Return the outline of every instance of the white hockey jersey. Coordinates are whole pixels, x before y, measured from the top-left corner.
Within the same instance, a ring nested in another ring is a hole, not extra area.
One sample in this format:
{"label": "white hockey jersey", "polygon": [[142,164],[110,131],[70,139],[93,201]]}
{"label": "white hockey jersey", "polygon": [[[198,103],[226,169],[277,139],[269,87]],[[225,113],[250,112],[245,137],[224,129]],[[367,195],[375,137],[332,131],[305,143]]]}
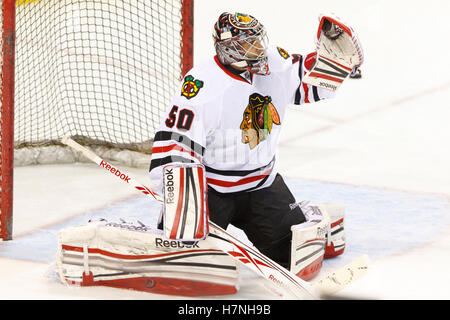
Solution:
{"label": "white hockey jersey", "polygon": [[162,168],[169,163],[185,162],[190,163],[204,163],[208,186],[219,192],[226,193],[260,189],[271,185],[277,173],[275,154],[281,126],[289,104],[301,104],[317,101],[334,96],[333,92],[302,83],[302,78],[315,59],[315,55],[290,55],[281,47],[269,47],[268,52],[268,61],[270,74],[265,76],[246,74],[239,75],[231,69],[221,65],[217,57],[208,60],[190,70],[184,78],[179,89],[165,115],[158,131],[155,135],[150,166],[150,178],[154,191],[161,194],[162,186]]}

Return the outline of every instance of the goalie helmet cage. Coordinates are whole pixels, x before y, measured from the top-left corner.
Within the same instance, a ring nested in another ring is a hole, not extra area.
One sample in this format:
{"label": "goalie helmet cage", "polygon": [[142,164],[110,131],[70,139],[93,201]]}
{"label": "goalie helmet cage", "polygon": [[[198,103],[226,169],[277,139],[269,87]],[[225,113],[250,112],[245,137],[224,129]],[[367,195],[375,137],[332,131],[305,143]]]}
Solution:
{"label": "goalie helmet cage", "polygon": [[62,136],[67,135],[83,145],[118,150],[129,150],[147,154],[151,152],[152,140],[162,117],[182,78],[193,65],[193,16],[194,0],[2,0],[0,4],[0,23],[2,32],[0,64],[1,68],[0,83],[1,120],[0,127],[1,150],[0,159],[0,185],[1,189],[0,210],[0,239],[12,240],[12,207],[13,165],[45,163],[68,162],[55,148],[66,149],[59,142]]}

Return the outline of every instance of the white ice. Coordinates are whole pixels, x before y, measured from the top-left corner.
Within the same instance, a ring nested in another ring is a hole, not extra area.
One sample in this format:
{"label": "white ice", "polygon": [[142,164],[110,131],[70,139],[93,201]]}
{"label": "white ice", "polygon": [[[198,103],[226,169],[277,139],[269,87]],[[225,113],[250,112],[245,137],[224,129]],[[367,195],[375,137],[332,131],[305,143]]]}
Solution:
{"label": "white ice", "polygon": [[[362,79],[346,81],[340,89],[336,99],[306,106],[290,108],[284,124],[278,152],[279,170],[299,199],[309,198],[315,201],[342,202],[348,207],[346,225],[348,235],[346,252],[339,258],[325,261],[322,274],[343,265],[360,254],[367,253],[372,262],[367,276],[340,292],[342,296],[365,299],[450,299],[450,275],[447,270],[450,259],[450,125],[450,84],[448,52],[448,22],[449,2],[437,0],[423,2],[375,0],[361,2],[348,0],[311,2],[305,1],[217,1],[197,0],[195,7],[195,63],[214,54],[211,38],[212,25],[221,12],[230,10],[250,13],[258,17],[267,27],[271,41],[292,53],[307,53],[314,49],[314,38],[320,13],[333,12],[352,24],[361,39],[365,53]],[[180,298],[109,288],[68,288],[51,276],[52,239],[56,228],[80,222],[87,217],[98,214],[132,215],[139,211],[151,211],[152,205],[92,164],[17,167],[14,173],[14,241],[0,243],[0,299],[176,299]],[[239,294],[220,299],[273,299],[264,282],[244,268]],[[147,169],[125,168],[144,184],[148,181]],[[41,252],[33,251],[33,247],[44,248]]]}

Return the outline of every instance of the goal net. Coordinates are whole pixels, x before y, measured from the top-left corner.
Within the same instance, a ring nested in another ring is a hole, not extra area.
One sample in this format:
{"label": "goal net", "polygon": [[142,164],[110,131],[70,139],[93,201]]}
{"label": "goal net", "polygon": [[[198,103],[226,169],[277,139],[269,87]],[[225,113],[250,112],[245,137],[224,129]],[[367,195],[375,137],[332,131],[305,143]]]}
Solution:
{"label": "goal net", "polygon": [[[14,166],[43,163],[67,162],[77,159],[75,154],[59,143],[62,136],[67,135],[80,143],[97,149],[100,155],[110,159],[104,152],[129,150],[132,154],[147,154],[143,161],[148,163],[154,134],[183,74],[192,66],[193,0],[15,0],[15,42],[11,48],[15,49],[14,112]],[[9,19],[10,11],[5,9],[12,0],[2,0],[1,24]],[[3,28],[1,65],[4,61],[5,38],[8,42],[12,39]],[[1,91],[3,102],[8,93]],[[8,76],[2,67],[2,78]]]}
{"label": "goal net", "polygon": [[[182,73],[183,57],[183,45],[191,46],[183,36],[183,7],[186,1],[174,0],[17,0],[16,5],[16,42],[15,147],[19,150],[24,147],[46,146],[55,145],[65,133],[84,144],[132,150],[149,153],[151,149],[151,140]],[[32,154],[32,159],[41,158],[44,162],[52,160]],[[18,161],[32,161],[21,155],[16,157]]]}

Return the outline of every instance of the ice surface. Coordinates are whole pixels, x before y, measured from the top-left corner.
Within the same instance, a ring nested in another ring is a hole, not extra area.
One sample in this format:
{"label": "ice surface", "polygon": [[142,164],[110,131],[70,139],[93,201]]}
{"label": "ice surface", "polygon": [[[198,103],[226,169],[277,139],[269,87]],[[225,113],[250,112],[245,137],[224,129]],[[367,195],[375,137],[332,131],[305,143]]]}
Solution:
{"label": "ice surface", "polygon": [[[450,91],[449,62],[438,54],[448,52],[450,44],[442,37],[450,31],[445,23],[450,6],[448,1],[413,2],[369,1],[323,1],[312,3],[301,1],[285,1],[282,8],[272,1],[250,0],[244,2],[231,0],[225,2],[198,0],[195,7],[195,62],[211,56],[213,49],[210,32],[215,19],[224,11],[248,12],[260,18],[267,27],[271,42],[282,47],[291,53],[306,53],[313,50],[318,14],[331,11],[352,23],[362,42],[365,53],[362,79],[345,81],[336,99],[302,107],[290,107],[284,124],[278,152],[279,170],[298,199],[319,202],[338,202],[346,205],[347,248],[344,255],[324,262],[323,274],[366,252],[371,260],[370,270],[366,277],[342,291],[342,296],[381,299],[450,299],[450,276],[447,269],[450,259],[450,151],[449,147]],[[124,217],[150,223],[156,219],[157,205],[135,193],[92,164],[48,165],[15,168],[14,219],[14,241],[0,243],[0,299],[179,299],[175,297],[106,288],[69,288],[61,284],[52,272],[57,230],[66,226],[83,223],[92,217]],[[273,299],[265,283],[245,268],[240,293],[226,299]],[[148,181],[146,169],[125,168],[145,185]]]}

